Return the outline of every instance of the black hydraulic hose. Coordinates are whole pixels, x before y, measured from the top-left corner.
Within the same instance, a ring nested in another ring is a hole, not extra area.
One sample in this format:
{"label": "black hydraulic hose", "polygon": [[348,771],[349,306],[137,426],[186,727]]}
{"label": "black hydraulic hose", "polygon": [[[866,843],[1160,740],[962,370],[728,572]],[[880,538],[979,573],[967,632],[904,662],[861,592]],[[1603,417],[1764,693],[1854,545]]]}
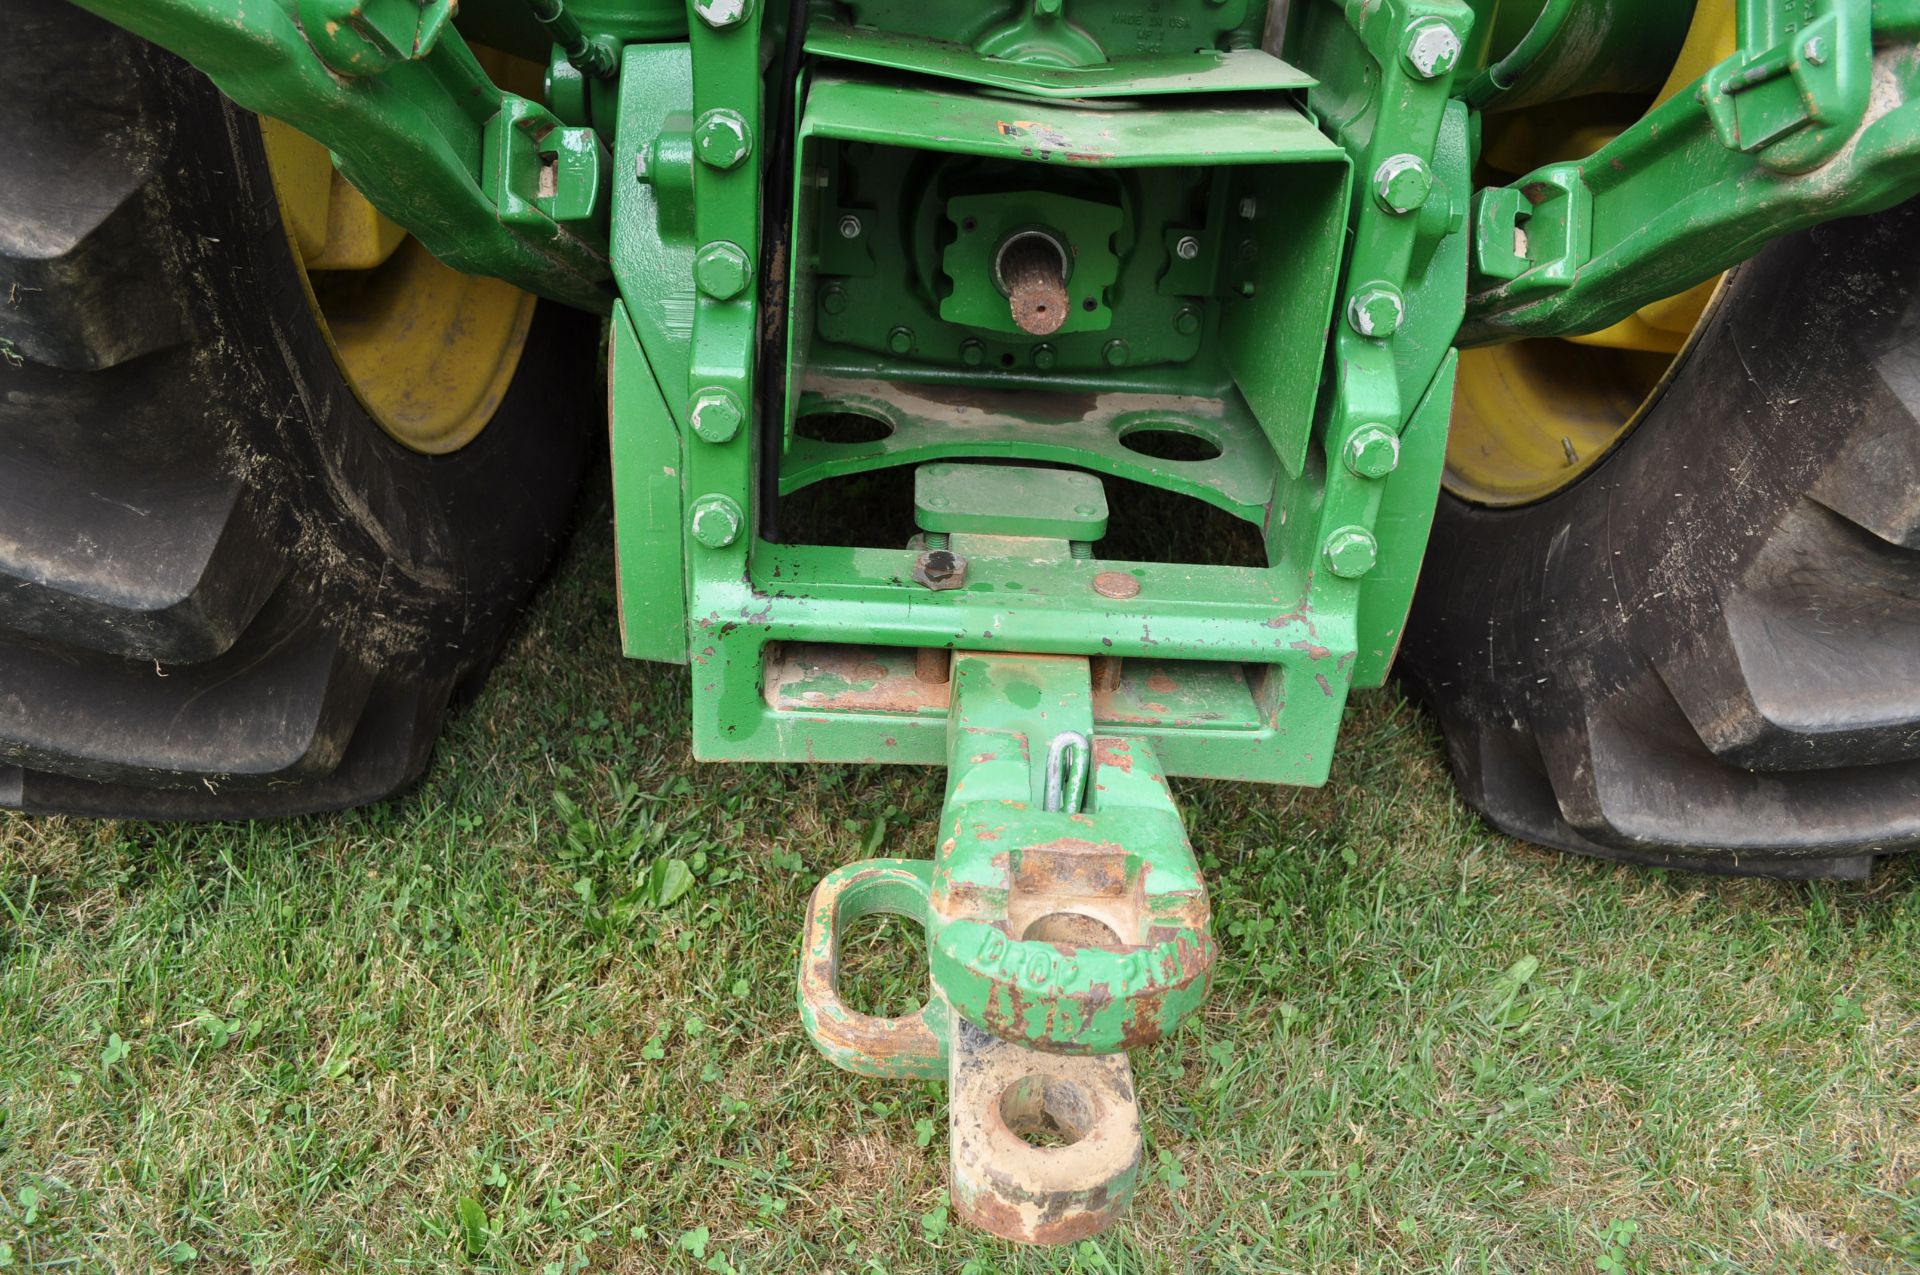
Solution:
{"label": "black hydraulic hose", "polygon": [[526,6],[564,51],[568,61],[583,74],[596,79],[611,79],[616,73],[616,62],[612,51],[588,37],[577,20],[566,8],[565,0],[525,0]]}

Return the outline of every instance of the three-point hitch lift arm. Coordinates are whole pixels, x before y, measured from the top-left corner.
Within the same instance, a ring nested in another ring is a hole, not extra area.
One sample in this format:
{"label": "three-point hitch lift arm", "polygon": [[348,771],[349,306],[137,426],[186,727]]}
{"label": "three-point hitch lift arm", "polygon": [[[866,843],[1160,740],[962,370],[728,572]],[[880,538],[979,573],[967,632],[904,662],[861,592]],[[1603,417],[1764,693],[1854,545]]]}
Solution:
{"label": "three-point hitch lift arm", "polygon": [[[610,397],[623,642],[630,656],[691,664],[695,747],[704,759],[946,764],[949,784],[933,859],[855,863],[820,882],[804,926],[798,997],[806,1028],[832,1063],[868,1074],[948,1079],[953,1198],[974,1223],[1012,1239],[1054,1243],[1098,1232],[1125,1206],[1139,1173],[1142,1128],[1127,1052],[1177,1029],[1201,1004],[1216,957],[1204,884],[1168,787],[1169,774],[1312,785],[1325,780],[1348,690],[1382,683],[1398,642],[1440,484],[1457,344],[1591,331],[1725,268],[1785,229],[1889,205],[1920,190],[1920,1],[1701,0],[1701,15],[1726,12],[1726,46],[1707,74],[1589,156],[1475,192],[1478,109],[1543,79],[1642,90],[1665,77],[1687,27],[1668,0],[797,0],[437,0],[80,0],[201,65],[236,101],[309,132],[375,205],[451,264],[610,315]],[[1265,561],[1237,566],[1105,559],[1106,479],[1128,480],[1196,499],[1252,526]],[[902,913],[926,927],[931,970],[926,1007],[900,1020],[856,1014],[836,993],[837,935],[868,912]],[[822,484],[890,467],[913,467],[915,533],[884,544],[815,543],[782,531],[781,502]],[[469,37],[545,62],[543,101],[499,89],[480,68]],[[820,426],[851,417],[868,427],[857,442]],[[1525,37],[1490,56],[1494,20]]]}

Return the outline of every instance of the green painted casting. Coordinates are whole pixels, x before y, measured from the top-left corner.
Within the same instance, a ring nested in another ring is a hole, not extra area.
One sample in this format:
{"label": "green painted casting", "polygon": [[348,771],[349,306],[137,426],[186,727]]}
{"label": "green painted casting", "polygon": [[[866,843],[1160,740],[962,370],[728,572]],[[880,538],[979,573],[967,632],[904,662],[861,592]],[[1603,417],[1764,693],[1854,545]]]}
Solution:
{"label": "green painted casting", "polygon": [[1549,165],[1506,187],[1486,189],[1474,199],[1474,289],[1460,344],[1484,344],[1522,336],[1565,335],[1597,330],[1736,264],[1780,234],[1832,218],[1871,212],[1920,194],[1920,61],[1913,46],[1920,5],[1862,0],[1743,0],[1738,11],[1739,50],[1690,89],[1675,95],[1583,161]]}
{"label": "green painted casting", "polygon": [[921,530],[932,532],[967,532],[991,535],[1095,541],[1107,534],[1108,504],[1102,484],[1093,476],[1068,470],[997,465],[929,464],[916,468],[914,492],[915,520]]}
{"label": "green painted casting", "polygon": [[[494,86],[459,33],[442,21],[452,5],[399,0],[356,6],[341,0],[85,0],[83,5],[193,62],[242,107],[281,118],[329,147],[342,174],[374,204],[445,262],[465,272],[498,276],[552,299],[605,313],[612,303],[603,177],[583,171],[597,162],[587,136],[566,128],[542,107]],[[565,174],[563,194],[542,199],[541,168],[549,163]],[[337,33],[311,46],[303,34],[302,15]]]}

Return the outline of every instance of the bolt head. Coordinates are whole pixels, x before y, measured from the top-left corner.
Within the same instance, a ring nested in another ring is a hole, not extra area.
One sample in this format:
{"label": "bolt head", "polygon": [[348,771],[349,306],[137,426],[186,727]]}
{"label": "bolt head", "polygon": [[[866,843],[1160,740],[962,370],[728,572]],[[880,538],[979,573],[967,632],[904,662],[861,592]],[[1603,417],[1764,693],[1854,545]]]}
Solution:
{"label": "bolt head", "polygon": [[823,289],[818,297],[821,310],[831,315],[842,314],[848,307],[848,297],[843,287],[837,284],[832,284]]}
{"label": "bolt head", "polygon": [[1127,342],[1121,339],[1115,339],[1106,343],[1103,349],[1103,358],[1108,365],[1114,367],[1125,366],[1130,356],[1130,352]]}
{"label": "bolt head", "polygon": [[1826,45],[1823,38],[1816,36],[1805,40],[1801,50],[1802,56],[1807,63],[1816,66],[1823,65],[1827,59]]}
{"label": "bolt head", "polygon": [[1431,80],[1450,74],[1458,63],[1462,50],[1461,38],[1449,25],[1438,19],[1419,20],[1408,28],[1404,45],[1404,58],[1411,71],[1420,79]]}
{"label": "bolt head", "polygon": [[696,285],[701,292],[712,299],[721,301],[730,300],[745,291],[751,278],[751,264],[744,251],[738,245],[725,241],[716,241],[703,246],[696,255],[694,271]]}
{"label": "bolt head", "polygon": [[750,131],[744,119],[732,110],[717,109],[705,113],[696,125],[693,136],[695,152],[703,163],[720,170],[729,170],[739,166],[748,156],[752,147]]}
{"label": "bolt head", "polygon": [[1399,439],[1393,431],[1380,424],[1368,424],[1362,426],[1351,435],[1343,454],[1345,463],[1351,473],[1366,480],[1383,478],[1394,471],[1398,464],[1400,451]]}
{"label": "bolt head", "polygon": [[694,0],[695,13],[705,25],[717,29],[725,29],[739,25],[750,15],[752,0]]}
{"label": "bolt head", "polygon": [[960,352],[963,363],[967,366],[976,367],[984,363],[986,355],[985,347],[980,341],[970,339],[963,342],[960,348]]}
{"label": "bolt head", "polygon": [[856,239],[861,235],[863,227],[860,218],[852,214],[842,215],[838,223],[839,234],[845,239],[851,240]]}
{"label": "bolt head", "polygon": [[739,505],[727,496],[714,494],[701,497],[693,503],[690,518],[691,533],[696,541],[707,548],[720,549],[733,544],[739,537],[744,525],[744,515]]}
{"label": "bolt head", "polygon": [[1368,286],[1354,295],[1349,302],[1347,316],[1351,327],[1362,336],[1374,339],[1385,339],[1393,335],[1404,317],[1404,303],[1398,291],[1385,284]]}
{"label": "bolt head", "polygon": [[690,413],[692,428],[697,436],[710,443],[718,444],[728,442],[737,435],[744,422],[744,413],[739,399],[732,391],[718,386],[701,389],[695,396]]}
{"label": "bolt head", "polygon": [[1375,170],[1374,193],[1377,201],[1384,210],[1399,215],[1412,213],[1424,205],[1433,188],[1432,176],[1426,165],[1418,156],[1404,153],[1389,157]]}
{"label": "bolt head", "polygon": [[1032,352],[1033,366],[1042,371],[1050,369],[1055,365],[1057,356],[1053,347],[1045,343],[1034,348]]}
{"label": "bolt head", "polygon": [[912,329],[903,325],[894,327],[888,334],[888,348],[895,354],[906,355],[914,349],[915,335]]}
{"label": "bolt head", "polygon": [[1125,571],[1105,571],[1095,575],[1092,582],[1094,591],[1104,597],[1119,600],[1131,599],[1141,592],[1141,583],[1137,577]]}
{"label": "bolt head", "polygon": [[1201,325],[1201,317],[1198,311],[1191,307],[1184,307],[1175,316],[1174,325],[1176,332],[1182,335],[1191,336],[1198,332]]}
{"label": "bolt head", "polygon": [[1181,259],[1190,261],[1196,259],[1200,251],[1200,244],[1195,236],[1182,236],[1175,244],[1175,255]]}
{"label": "bolt head", "polygon": [[1336,576],[1348,579],[1357,579],[1372,570],[1377,561],[1377,544],[1371,533],[1362,527],[1350,526],[1337,529],[1327,539],[1323,552],[1329,567]]}
{"label": "bolt head", "polygon": [[958,588],[964,586],[967,570],[967,559],[944,548],[920,553],[916,559],[912,574],[915,581],[934,591]]}

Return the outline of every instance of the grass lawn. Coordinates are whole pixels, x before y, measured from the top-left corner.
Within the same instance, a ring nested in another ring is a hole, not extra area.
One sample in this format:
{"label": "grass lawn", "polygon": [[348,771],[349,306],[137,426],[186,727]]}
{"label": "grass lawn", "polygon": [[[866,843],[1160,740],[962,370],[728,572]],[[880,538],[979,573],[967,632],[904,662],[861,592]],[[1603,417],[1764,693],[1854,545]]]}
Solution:
{"label": "grass lawn", "polygon": [[[901,768],[696,766],[688,756],[686,672],[618,658],[603,502],[477,703],[452,723],[426,781],[402,800],[351,814],[253,826],[190,827],[0,818],[0,1269],[391,1272],[413,1270],[846,1272],[1908,1270],[1920,1261],[1920,875],[1896,862],[1863,885],[1780,884],[1633,871],[1549,854],[1492,833],[1453,796],[1433,725],[1391,692],[1359,696],[1331,784],[1314,792],[1190,782],[1176,785],[1211,873],[1225,963],[1201,1020],[1135,1060],[1152,1165],[1128,1218],[1108,1236],[1060,1251],[1020,1250],[964,1230],[946,1208],[941,1087],[865,1080],[831,1070],[804,1039],[791,1004],[802,901],[819,874],[861,856],[931,854],[940,775]],[[903,1011],[925,984],[917,935],[898,923],[860,932],[851,981],[857,1003]],[[693,887],[664,908],[649,897],[650,864],[679,859]]]}

